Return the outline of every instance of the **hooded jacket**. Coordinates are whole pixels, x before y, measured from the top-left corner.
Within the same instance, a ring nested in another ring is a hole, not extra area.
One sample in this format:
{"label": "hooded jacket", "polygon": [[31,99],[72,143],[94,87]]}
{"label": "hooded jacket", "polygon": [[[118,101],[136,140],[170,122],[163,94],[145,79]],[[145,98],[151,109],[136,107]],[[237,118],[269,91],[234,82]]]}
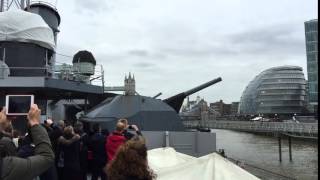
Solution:
{"label": "hooded jacket", "polygon": [[30,130],[31,136],[35,145],[34,154],[36,155],[25,158],[21,158],[12,156],[8,156],[3,159],[1,172],[0,179],[3,180],[17,180],[21,179],[26,180],[31,180],[45,171],[53,164],[54,158],[54,154],[52,150],[50,141],[47,133],[45,129],[39,125],[34,125]]}
{"label": "hooded jacket", "polygon": [[112,134],[107,137],[106,145],[105,150],[106,148],[108,158],[108,162],[110,162],[114,157],[118,149],[121,145],[125,143],[126,139],[124,135],[121,133],[117,132],[113,132]]}

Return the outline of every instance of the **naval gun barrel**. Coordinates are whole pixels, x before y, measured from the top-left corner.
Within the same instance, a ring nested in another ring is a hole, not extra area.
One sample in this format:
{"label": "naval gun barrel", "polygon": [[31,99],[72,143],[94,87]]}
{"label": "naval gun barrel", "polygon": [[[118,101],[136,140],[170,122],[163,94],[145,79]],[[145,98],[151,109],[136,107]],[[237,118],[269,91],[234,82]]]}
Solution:
{"label": "naval gun barrel", "polygon": [[193,94],[212,85],[217,83],[221,81],[222,81],[221,77],[214,79],[201,85],[196,87],[184,92],[185,95],[188,96]]}
{"label": "naval gun barrel", "polygon": [[161,92],[159,93],[152,98],[155,99],[163,94]]}
{"label": "naval gun barrel", "polygon": [[201,90],[219,82],[222,81],[221,77],[214,79],[205,83],[201,85],[184,92],[183,92],[171,97],[164,100],[163,101],[173,108],[178,114],[180,110],[184,100],[187,96],[191,95]]}

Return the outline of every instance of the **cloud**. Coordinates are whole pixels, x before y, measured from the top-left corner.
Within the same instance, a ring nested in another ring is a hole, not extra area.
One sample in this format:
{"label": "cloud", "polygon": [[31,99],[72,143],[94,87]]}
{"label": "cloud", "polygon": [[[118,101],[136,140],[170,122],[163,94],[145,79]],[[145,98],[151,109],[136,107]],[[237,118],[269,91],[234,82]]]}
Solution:
{"label": "cloud", "polygon": [[139,63],[135,63],[134,66],[135,66],[142,69],[148,69],[153,68],[157,65],[153,63],[141,62]]}
{"label": "cloud", "polygon": [[273,55],[299,55],[304,52],[304,41],[303,34],[297,35],[297,29],[293,28],[296,24],[275,24],[271,26],[267,26],[256,29],[251,29],[246,31],[231,35],[229,38],[229,46],[238,50],[238,52],[257,55],[266,55],[264,56]]}
{"label": "cloud", "polygon": [[161,48],[160,51],[164,54],[169,54],[187,57],[224,57],[247,56],[247,55],[259,57],[264,56],[280,57],[287,56],[296,56],[304,53],[304,39],[302,34],[298,35],[297,29],[293,28],[297,24],[274,24],[274,25],[245,30],[241,32],[222,35],[217,39],[215,35],[209,36],[201,35],[193,37],[189,36],[185,37],[184,42],[179,45],[175,42],[168,42],[167,47]]}
{"label": "cloud", "polygon": [[147,57],[149,55],[148,51],[144,50],[132,50],[128,52],[128,55],[130,55],[142,57]]}
{"label": "cloud", "polygon": [[109,9],[108,0],[76,0],[74,8],[75,12],[82,14],[95,14],[100,13]]}
{"label": "cloud", "polygon": [[226,1],[196,0],[112,0],[72,0],[59,2],[62,17],[61,30],[58,37],[58,50],[65,54],[73,55],[77,50],[86,49],[94,53],[98,64],[104,65],[106,85],[110,86],[123,85],[123,78],[126,73],[131,72],[135,74],[137,83],[137,90],[140,94],[152,96],[161,91],[164,98],[189,89],[217,77],[221,76],[223,81],[196,94],[211,102],[221,99],[227,102],[239,100],[242,92],[248,83],[260,72],[271,67],[285,65],[294,65],[306,67],[305,47],[303,22],[317,17],[316,0],[305,2],[297,0],[279,2],[274,0],[262,2],[247,0]]}

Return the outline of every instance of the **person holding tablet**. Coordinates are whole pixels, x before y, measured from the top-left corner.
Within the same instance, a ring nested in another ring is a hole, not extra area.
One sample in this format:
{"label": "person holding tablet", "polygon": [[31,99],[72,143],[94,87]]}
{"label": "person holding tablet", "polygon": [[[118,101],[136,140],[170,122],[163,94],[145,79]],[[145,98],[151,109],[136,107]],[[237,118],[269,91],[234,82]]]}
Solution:
{"label": "person holding tablet", "polygon": [[[33,143],[35,144],[34,155],[27,158],[21,158],[10,155],[10,152],[6,152],[6,147],[0,147],[0,179],[3,180],[18,180],[16,179],[31,180],[38,176],[49,168],[53,164],[54,160],[54,154],[52,150],[50,141],[48,135],[46,131],[40,124],[40,117],[41,111],[36,104],[32,104],[27,116],[28,120],[29,130]],[[3,108],[0,114],[0,132],[5,129],[4,125],[8,122],[6,114],[6,108]]]}

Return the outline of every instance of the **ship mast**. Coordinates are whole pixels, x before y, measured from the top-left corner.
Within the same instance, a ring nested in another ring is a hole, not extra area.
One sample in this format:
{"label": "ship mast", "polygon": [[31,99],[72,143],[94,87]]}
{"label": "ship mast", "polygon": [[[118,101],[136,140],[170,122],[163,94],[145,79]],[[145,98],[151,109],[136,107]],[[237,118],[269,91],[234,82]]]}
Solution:
{"label": "ship mast", "polygon": [[23,0],[0,0],[0,12],[8,11],[8,10],[12,8],[17,9],[25,10],[28,11],[30,10],[30,6],[31,4],[40,3],[48,5],[52,7],[56,8],[58,1],[59,0],[45,0],[41,1]]}
{"label": "ship mast", "polygon": [[0,0],[0,12],[8,11],[9,9],[15,7],[13,8],[23,9],[21,10],[27,9],[28,11],[30,4],[30,0]]}

